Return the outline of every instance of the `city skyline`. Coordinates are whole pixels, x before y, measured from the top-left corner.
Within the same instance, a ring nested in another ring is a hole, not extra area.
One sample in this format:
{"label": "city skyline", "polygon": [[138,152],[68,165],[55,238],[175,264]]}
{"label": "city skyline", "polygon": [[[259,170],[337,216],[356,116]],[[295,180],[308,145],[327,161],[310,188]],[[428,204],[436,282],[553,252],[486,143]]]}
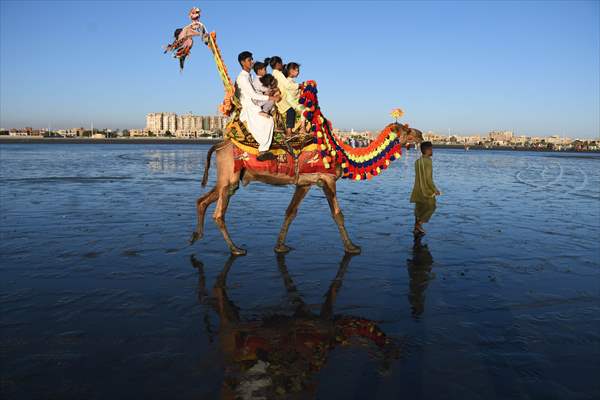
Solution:
{"label": "city skyline", "polygon": [[[600,135],[599,52],[598,3],[589,1],[496,3],[454,2],[435,3],[331,2],[318,4],[320,17],[325,23],[288,33],[297,39],[291,42],[286,35],[271,35],[264,41],[264,31],[242,30],[244,20],[277,18],[279,12],[267,3],[151,2],[141,7],[135,2],[4,2],[0,3],[0,125],[5,128],[28,126],[55,127],[89,126],[92,120],[98,127],[135,129],[143,126],[139,116],[150,110],[193,110],[198,114],[213,114],[224,94],[210,52],[197,41],[181,75],[174,59],[162,53],[161,46],[168,42],[174,29],[187,23],[187,9],[198,4],[203,10],[202,19],[210,30],[217,30],[219,43],[233,80],[239,71],[236,59],[238,51],[250,49],[257,59],[277,54],[302,64],[299,80],[316,79],[323,111],[340,129],[379,130],[390,121],[389,110],[399,106],[407,113],[401,121],[422,130],[473,134],[507,128],[526,135],[553,135],[594,138]],[[306,26],[305,14],[301,9],[290,14],[290,25]],[[31,30],[29,20],[34,14],[44,15]]]}
{"label": "city skyline", "polygon": [[[155,111],[151,112],[147,112],[142,116],[138,118],[138,122],[132,126],[112,125],[108,126],[95,124],[95,129],[109,129],[113,130],[118,129],[146,129],[148,122],[148,116],[152,114],[172,114],[179,117],[189,116],[188,115],[205,118],[218,118],[225,121],[228,118],[217,113],[211,114],[199,114],[192,111],[188,111],[181,113],[170,111]],[[17,126],[8,126],[0,125],[0,131],[11,130],[11,129],[20,130],[27,128],[44,131],[60,129],[91,128],[94,124],[93,120],[86,123],[78,123],[67,125],[53,126],[52,124],[38,125],[31,123],[27,123]]]}
{"label": "city skyline", "polygon": [[[132,136],[146,135],[150,132],[158,134],[173,133],[196,133],[220,130],[224,129],[228,118],[222,115],[198,115],[191,112],[180,114],[172,112],[152,112],[146,114],[144,128],[140,124],[131,128],[118,128],[96,127],[96,131],[101,132],[105,131],[112,132],[120,130],[125,130],[136,133]],[[543,134],[535,135],[504,129],[489,129],[484,131],[467,134],[460,132],[449,132],[445,133],[431,130],[423,131],[425,136],[439,138],[457,138],[459,142],[464,142],[468,139],[492,137],[496,135],[509,135],[514,139],[556,139],[573,141],[578,140],[600,141],[600,137],[574,137],[556,134]],[[18,132],[35,133],[71,131],[88,131],[85,126],[61,127],[50,129],[43,127],[34,127],[30,124],[22,127],[12,127],[8,129],[0,126],[0,132]],[[334,127],[333,132],[338,135],[342,136],[355,134],[371,136],[380,132],[367,129],[360,130]],[[95,127],[91,126],[90,130]]]}

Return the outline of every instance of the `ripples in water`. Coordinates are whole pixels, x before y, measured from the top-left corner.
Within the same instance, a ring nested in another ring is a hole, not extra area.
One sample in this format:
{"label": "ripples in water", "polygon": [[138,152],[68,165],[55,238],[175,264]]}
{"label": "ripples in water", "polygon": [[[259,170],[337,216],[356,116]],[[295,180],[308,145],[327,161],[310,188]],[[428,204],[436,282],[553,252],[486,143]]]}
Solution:
{"label": "ripples in water", "polygon": [[234,195],[226,218],[233,238],[250,251],[247,257],[231,259],[218,231],[208,217],[205,238],[191,247],[186,242],[195,224],[195,199],[203,193],[199,183],[207,145],[1,145],[0,194],[0,324],[1,390],[4,398],[261,398],[523,398],[587,399],[600,396],[596,376],[600,368],[599,295],[600,170],[597,159],[539,153],[441,150],[434,154],[435,181],[444,192],[423,243],[413,243],[410,233],[413,216],[409,200],[415,155],[411,152],[380,176],[366,183],[339,181],[339,197],[351,237],[363,247],[363,255],[346,258],[324,196],[317,187],[311,190],[290,230],[288,244],[296,249],[284,258],[275,256],[272,250],[293,188],[250,185]]}

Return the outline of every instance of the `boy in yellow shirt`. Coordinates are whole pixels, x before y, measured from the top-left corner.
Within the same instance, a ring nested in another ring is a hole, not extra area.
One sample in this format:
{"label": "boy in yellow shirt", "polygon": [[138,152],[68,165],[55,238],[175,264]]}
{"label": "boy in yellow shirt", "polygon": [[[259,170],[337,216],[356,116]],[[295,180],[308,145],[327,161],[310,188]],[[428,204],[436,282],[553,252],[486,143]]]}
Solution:
{"label": "boy in yellow shirt", "polygon": [[421,143],[422,157],[415,161],[415,180],[413,189],[410,200],[411,203],[415,203],[415,223],[413,232],[416,237],[425,235],[425,231],[422,226],[423,223],[427,223],[434,212],[436,208],[436,197],[442,193],[436,187],[433,181],[432,172],[432,161],[431,159],[433,151],[432,143],[428,141]]}

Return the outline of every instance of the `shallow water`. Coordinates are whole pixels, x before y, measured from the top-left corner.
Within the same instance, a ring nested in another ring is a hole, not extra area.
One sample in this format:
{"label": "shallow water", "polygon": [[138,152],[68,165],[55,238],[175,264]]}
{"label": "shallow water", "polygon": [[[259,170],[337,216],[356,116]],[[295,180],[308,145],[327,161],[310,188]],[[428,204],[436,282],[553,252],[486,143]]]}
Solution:
{"label": "shallow water", "polygon": [[225,244],[211,219],[207,218],[205,239],[189,247],[187,241],[195,223],[194,201],[204,190],[199,185],[207,145],[161,145],[12,144],[0,146],[0,289],[1,398],[251,398],[388,399],[393,398],[480,399],[588,399],[600,397],[600,254],[600,158],[596,155],[440,150],[434,154],[434,178],[443,193],[421,246],[412,246],[412,208],[408,201],[413,179],[414,151],[395,162],[390,170],[368,182],[339,181],[338,192],[350,235],[364,249],[360,256],[346,257],[321,189],[312,188],[290,230],[287,243],[296,249],[284,257],[276,257],[272,250],[293,188],[253,184],[239,190],[232,199],[226,221],[234,240],[249,251],[247,256],[230,260]]}

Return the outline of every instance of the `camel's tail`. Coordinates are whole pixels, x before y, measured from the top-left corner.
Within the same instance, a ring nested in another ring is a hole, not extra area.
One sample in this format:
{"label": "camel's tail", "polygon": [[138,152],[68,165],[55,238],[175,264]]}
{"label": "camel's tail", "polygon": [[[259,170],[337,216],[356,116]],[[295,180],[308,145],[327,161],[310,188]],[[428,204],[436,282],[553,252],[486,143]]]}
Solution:
{"label": "camel's tail", "polygon": [[213,152],[219,150],[227,144],[228,142],[229,141],[225,140],[224,141],[217,143],[214,145],[208,150],[205,165],[203,176],[201,183],[201,187],[205,187],[208,181],[209,169],[210,169],[211,159]]}

